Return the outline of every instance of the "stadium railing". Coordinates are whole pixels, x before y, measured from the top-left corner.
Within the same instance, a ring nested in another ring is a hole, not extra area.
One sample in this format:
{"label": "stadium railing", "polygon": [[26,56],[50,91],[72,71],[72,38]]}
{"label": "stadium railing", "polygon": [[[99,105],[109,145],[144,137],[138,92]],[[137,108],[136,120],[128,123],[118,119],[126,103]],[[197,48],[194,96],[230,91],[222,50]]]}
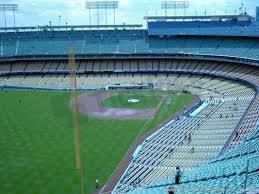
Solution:
{"label": "stadium railing", "polygon": [[[259,155],[251,157],[248,159],[247,158],[246,166],[238,173],[225,185],[224,190],[224,194],[228,194],[227,193],[231,194],[235,192],[244,184],[243,188],[244,192],[247,188],[247,186],[249,170],[250,161],[256,158],[259,158]],[[245,172],[245,176],[243,180],[233,189],[229,191],[228,192],[228,188],[232,182],[236,180],[240,175],[244,174]]]}
{"label": "stadium railing", "polygon": [[[183,53],[135,53],[130,54],[122,53],[102,53],[100,54],[76,54],[76,59],[191,59],[208,60],[215,61],[230,62],[259,66],[259,60],[257,59],[241,57],[230,56],[226,55],[215,55],[205,54]],[[58,55],[30,55],[22,56],[24,55],[10,56],[2,56],[0,57],[0,61],[5,61],[26,60],[37,60],[58,59],[68,59],[68,55],[62,54]]]}

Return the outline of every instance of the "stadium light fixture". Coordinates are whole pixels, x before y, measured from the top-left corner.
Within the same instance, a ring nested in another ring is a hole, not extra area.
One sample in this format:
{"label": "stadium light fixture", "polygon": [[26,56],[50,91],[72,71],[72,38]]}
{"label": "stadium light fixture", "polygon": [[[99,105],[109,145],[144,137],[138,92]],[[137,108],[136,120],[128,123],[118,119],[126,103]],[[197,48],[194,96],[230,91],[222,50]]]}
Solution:
{"label": "stadium light fixture", "polygon": [[97,23],[99,26],[99,10],[105,10],[105,18],[106,26],[108,22],[107,21],[107,10],[112,9],[114,12],[114,26],[115,24],[116,18],[115,11],[118,7],[118,1],[86,1],[85,6],[86,9],[89,10],[89,25],[91,25],[91,10],[93,9],[97,11]]}
{"label": "stadium light fixture", "polygon": [[174,11],[174,16],[176,16],[176,9],[184,9],[184,15],[187,15],[185,14],[186,12],[186,8],[190,7],[189,6],[189,1],[162,1],[161,4],[161,9],[164,9],[165,11],[165,16],[167,16],[167,10],[169,9],[173,9]]}
{"label": "stadium light fixture", "polygon": [[6,27],[6,12],[11,12],[9,11],[13,12],[13,22],[14,28],[16,24],[15,23],[15,12],[18,11],[18,4],[0,4],[0,11],[4,13],[4,17],[5,29]]}
{"label": "stadium light fixture", "polygon": [[59,27],[61,24],[61,15],[57,16],[59,17]]}

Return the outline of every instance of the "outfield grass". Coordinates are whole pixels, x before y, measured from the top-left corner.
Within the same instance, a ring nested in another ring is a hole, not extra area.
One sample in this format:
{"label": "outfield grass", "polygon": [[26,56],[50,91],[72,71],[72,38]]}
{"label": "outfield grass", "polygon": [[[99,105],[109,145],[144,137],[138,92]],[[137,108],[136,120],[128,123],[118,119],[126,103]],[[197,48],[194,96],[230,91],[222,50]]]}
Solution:
{"label": "outfield grass", "polygon": [[[69,106],[70,97],[70,93],[64,92],[36,91],[0,91],[0,194],[80,194],[79,179],[79,172],[75,170],[73,134],[71,114]],[[152,128],[186,104],[190,103],[193,97],[187,94],[182,94],[178,96],[176,95],[165,100],[155,118],[147,123],[143,120],[125,120],[99,119],[80,115],[81,139],[83,154],[86,194],[95,191],[95,179],[99,178],[101,187],[106,182],[136,137]],[[157,91],[155,92],[144,92],[146,93],[156,95],[166,94],[166,92]],[[132,91],[133,94],[137,92]]]}

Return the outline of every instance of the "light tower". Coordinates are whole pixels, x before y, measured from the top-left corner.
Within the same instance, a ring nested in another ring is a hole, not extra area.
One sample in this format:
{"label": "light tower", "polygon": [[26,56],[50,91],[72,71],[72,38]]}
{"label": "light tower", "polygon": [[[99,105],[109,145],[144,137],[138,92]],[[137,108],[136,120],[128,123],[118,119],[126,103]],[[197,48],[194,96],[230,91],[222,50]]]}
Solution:
{"label": "light tower", "polygon": [[16,25],[15,14],[17,10],[18,12],[18,4],[0,4],[0,11],[3,12],[4,16],[4,20],[5,28],[7,27],[6,20],[6,12],[13,12],[13,24],[14,28]]}
{"label": "light tower", "polygon": [[167,10],[169,9],[173,9],[174,11],[174,16],[176,16],[176,10],[179,9],[183,9],[184,11],[184,15],[186,15],[186,8],[190,7],[189,6],[189,1],[162,1],[161,4],[161,8],[165,10],[165,16],[167,16]]}
{"label": "light tower", "polygon": [[116,18],[115,11],[118,7],[118,1],[86,1],[85,6],[86,9],[89,10],[89,25],[91,25],[91,10],[93,9],[97,11],[97,24],[98,26],[100,22],[99,19],[99,10],[105,10],[105,21],[106,25],[108,24],[107,17],[107,10],[112,9],[114,13],[114,26],[116,22]]}
{"label": "light tower", "polygon": [[61,24],[61,15],[59,15],[59,27]]}
{"label": "light tower", "polygon": [[259,22],[259,6],[257,7],[256,8],[256,21]]}

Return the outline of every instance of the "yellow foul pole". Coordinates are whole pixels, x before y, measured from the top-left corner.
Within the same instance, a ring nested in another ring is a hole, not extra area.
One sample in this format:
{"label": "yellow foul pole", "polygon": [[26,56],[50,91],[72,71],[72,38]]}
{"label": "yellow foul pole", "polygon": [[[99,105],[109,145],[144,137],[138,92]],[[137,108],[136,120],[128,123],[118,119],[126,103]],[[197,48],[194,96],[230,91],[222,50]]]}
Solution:
{"label": "yellow foul pole", "polygon": [[76,71],[76,66],[74,50],[71,46],[69,49],[69,67],[70,71],[71,91],[71,95],[72,101],[71,101],[73,126],[74,130],[74,134],[75,152],[75,157],[76,169],[80,171],[80,178],[81,190],[81,194],[83,194],[85,193],[84,182],[83,169],[81,152],[80,135],[79,113],[78,108],[78,99],[77,90]]}

